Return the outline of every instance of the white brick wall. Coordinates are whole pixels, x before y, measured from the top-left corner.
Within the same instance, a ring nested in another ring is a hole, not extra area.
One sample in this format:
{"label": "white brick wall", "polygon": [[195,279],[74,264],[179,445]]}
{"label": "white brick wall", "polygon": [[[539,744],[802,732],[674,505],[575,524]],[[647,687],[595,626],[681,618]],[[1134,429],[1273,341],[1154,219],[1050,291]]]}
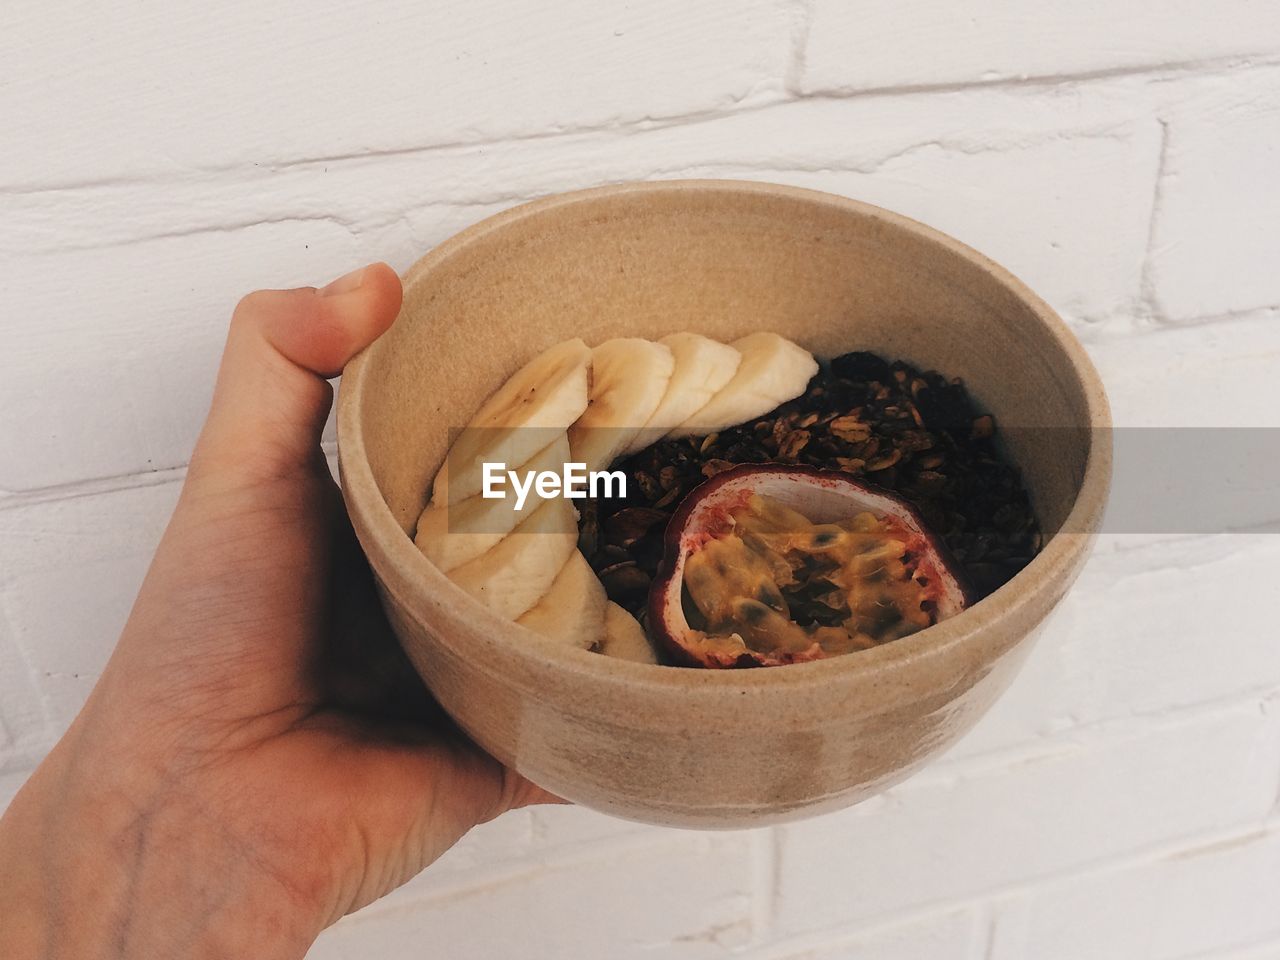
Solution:
{"label": "white brick wall", "polygon": [[1263,56],[1273,52],[1280,35],[1273,4],[1265,0],[1227,0],[1208,9],[1201,0],[1081,0],[1068,4],[1029,4],[1015,0],[972,0],[968,2],[911,4],[907,10],[893,0],[813,0],[813,16],[798,86],[806,92],[925,88],[948,84],[1005,82],[1039,78],[1103,75],[1159,66],[1190,66],[1217,58]]}
{"label": "white brick wall", "polygon": [[[946,229],[1009,265],[1065,314],[1099,363],[1121,425],[1280,427],[1280,177],[1280,8],[1268,0],[1094,0],[1073,4],[803,0],[418,4],[413,2],[59,4],[18,0],[0,9],[0,284],[6,363],[0,385],[0,804],[4,804],[81,704],[107,654],[171,507],[206,403],[228,310],[251,287],[316,282],[373,257],[405,267],[426,248],[484,215],[543,193],[634,177],[726,176],[794,182],[878,202]],[[1108,537],[1008,695],[950,755],[887,795],[845,812],[781,829],[707,836],[642,827],[577,809],[522,810],[476,830],[425,875],[324,935],[314,958],[468,956],[915,960],[1274,960],[1280,956],[1280,654],[1272,615],[1280,539],[1254,535]]]}
{"label": "white brick wall", "polygon": [[1276,879],[1280,876],[1280,826],[1273,824],[1250,833],[1230,835],[1131,864],[1066,879],[1013,897],[1000,908],[993,960],[1018,960],[1029,956],[1042,960],[1128,960],[1136,956],[1198,956],[1227,945],[1280,939],[1280,911],[1275,908]]}
{"label": "white brick wall", "polygon": [[1151,269],[1154,296],[1162,313],[1175,321],[1272,306],[1280,295],[1280,274],[1267,250],[1273,247],[1272,225],[1280,214],[1280,191],[1273,174],[1280,161],[1280,78],[1272,71],[1258,71],[1260,83],[1210,91],[1178,104],[1167,116],[1168,137],[1158,193],[1162,203],[1152,226]]}

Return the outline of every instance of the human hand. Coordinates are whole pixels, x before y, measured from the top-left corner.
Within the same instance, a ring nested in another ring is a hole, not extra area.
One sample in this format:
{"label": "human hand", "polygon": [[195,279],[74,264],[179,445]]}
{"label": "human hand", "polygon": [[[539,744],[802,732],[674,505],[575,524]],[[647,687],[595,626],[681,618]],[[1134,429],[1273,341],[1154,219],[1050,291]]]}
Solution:
{"label": "human hand", "polygon": [[318,443],[333,394],[326,380],[391,324],[401,303],[400,281],[386,264],[375,264],[324,287],[251,293],[235,310],[209,416],[193,455],[181,495],[116,649],[80,715],[16,798],[0,825],[0,955],[13,960],[35,957],[301,957],[320,929],[415,876],[474,825],[521,805],[555,800],[484,754],[452,728],[434,705],[391,636]]}

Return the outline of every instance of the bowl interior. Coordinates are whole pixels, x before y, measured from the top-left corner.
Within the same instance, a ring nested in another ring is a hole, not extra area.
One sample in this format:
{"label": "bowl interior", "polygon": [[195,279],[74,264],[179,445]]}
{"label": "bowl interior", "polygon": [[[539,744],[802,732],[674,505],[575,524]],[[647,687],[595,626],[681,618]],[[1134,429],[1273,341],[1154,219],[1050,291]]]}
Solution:
{"label": "bowl interior", "polygon": [[450,429],[464,426],[485,397],[534,354],[557,341],[579,335],[590,345],[615,336],[657,337],[685,329],[727,341],[756,330],[781,332],[824,358],[862,348],[964,379],[979,405],[995,415],[1012,455],[1022,470],[1046,536],[1060,530],[1077,498],[1090,454],[1091,425],[1099,425],[1099,404],[1079,375],[1080,354],[1046,306],[1004,272],[949,238],[878,208],[807,191],[729,182],[684,182],[587,191],[527,205],[479,224],[429,254],[408,274],[402,315],[364,360],[359,411],[365,452],[376,485],[400,528],[411,533],[450,442]]}

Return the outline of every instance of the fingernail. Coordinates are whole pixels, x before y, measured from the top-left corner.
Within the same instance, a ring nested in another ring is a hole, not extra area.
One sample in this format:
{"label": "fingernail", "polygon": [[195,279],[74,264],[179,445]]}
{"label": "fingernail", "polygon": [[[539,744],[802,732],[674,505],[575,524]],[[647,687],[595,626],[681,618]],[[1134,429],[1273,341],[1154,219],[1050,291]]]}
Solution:
{"label": "fingernail", "polygon": [[360,287],[366,267],[361,267],[331,282],[320,290],[321,296],[330,296],[350,292]]}

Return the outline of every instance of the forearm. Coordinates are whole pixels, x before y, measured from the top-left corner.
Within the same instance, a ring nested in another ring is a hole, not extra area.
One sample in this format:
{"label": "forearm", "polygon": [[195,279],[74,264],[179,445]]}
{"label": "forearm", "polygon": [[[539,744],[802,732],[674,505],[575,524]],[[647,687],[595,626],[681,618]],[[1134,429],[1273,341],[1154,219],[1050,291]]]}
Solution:
{"label": "forearm", "polygon": [[0,955],[10,960],[90,960],[163,957],[174,960],[251,956],[265,960],[294,960],[303,956],[315,931],[300,925],[297,906],[285,891],[271,891],[271,880],[254,871],[252,852],[238,848],[177,792],[151,785],[136,790],[102,777],[88,778],[74,773],[64,760],[67,750],[57,750],[18,795],[0,823]]}

